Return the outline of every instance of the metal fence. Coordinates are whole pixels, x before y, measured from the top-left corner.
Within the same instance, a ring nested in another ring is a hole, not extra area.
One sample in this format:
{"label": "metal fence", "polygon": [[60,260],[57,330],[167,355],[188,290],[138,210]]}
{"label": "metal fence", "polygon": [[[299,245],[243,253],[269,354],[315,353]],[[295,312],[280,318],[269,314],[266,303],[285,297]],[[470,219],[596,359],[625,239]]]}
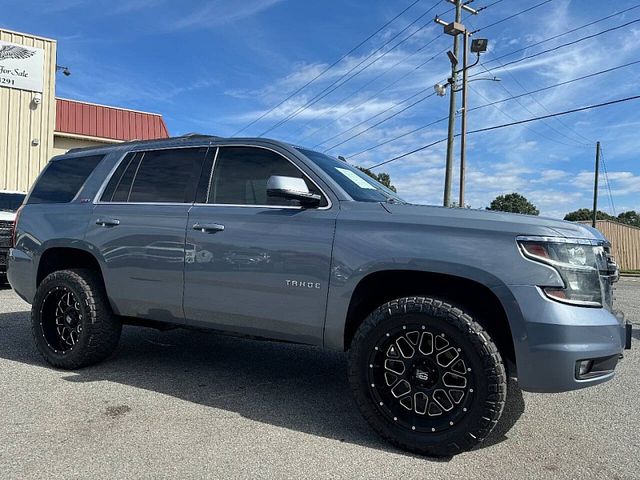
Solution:
{"label": "metal fence", "polygon": [[[612,243],[612,253],[616,261],[622,270],[640,270],[640,228],[631,226],[608,220],[598,220],[596,227]],[[581,223],[589,224],[592,222],[582,222]]]}

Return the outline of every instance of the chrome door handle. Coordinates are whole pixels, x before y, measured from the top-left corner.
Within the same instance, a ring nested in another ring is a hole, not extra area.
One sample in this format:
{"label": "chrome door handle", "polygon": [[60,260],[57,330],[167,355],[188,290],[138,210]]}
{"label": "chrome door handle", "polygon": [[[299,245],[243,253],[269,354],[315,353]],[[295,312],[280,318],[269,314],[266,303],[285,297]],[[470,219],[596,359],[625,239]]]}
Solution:
{"label": "chrome door handle", "polygon": [[195,230],[200,231],[204,233],[213,233],[217,232],[224,231],[225,227],[224,225],[215,223],[209,223],[205,224],[195,223],[192,228]]}
{"label": "chrome door handle", "polygon": [[98,218],[95,223],[100,226],[107,227],[119,226],[120,222],[118,219],[106,218]]}

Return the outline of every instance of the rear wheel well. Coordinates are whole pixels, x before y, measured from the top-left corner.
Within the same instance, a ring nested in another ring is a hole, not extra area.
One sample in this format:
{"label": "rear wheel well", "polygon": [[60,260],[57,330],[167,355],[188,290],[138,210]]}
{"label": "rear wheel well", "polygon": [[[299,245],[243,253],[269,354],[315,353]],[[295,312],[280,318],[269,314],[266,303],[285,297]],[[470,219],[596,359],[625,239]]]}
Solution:
{"label": "rear wheel well", "polygon": [[70,269],[89,269],[94,271],[102,281],[102,275],[99,263],[95,257],[90,253],[80,249],[70,248],[55,247],[47,250],[41,256],[38,267],[37,280],[37,286],[50,274],[56,271]]}
{"label": "rear wheel well", "polygon": [[504,358],[515,364],[515,351],[508,318],[500,301],[490,289],[483,284],[461,277],[436,273],[398,270],[378,272],[369,275],[360,281],[353,293],[348,311],[344,334],[345,351],[349,348],[356,331],[365,318],[377,307],[387,302],[398,298],[410,296],[433,296],[447,301],[465,310],[483,327],[492,338]]}

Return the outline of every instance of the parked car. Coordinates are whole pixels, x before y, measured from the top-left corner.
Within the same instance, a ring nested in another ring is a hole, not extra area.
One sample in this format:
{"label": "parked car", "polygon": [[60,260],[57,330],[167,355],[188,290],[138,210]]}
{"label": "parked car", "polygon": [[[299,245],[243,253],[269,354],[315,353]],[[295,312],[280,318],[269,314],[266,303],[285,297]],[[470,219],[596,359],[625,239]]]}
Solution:
{"label": "parked car", "polygon": [[6,283],[6,273],[7,257],[10,246],[12,242],[12,235],[16,212],[23,202],[25,197],[24,193],[9,191],[0,191],[0,284]]}
{"label": "parked car", "polygon": [[453,455],[481,442],[499,421],[507,394],[507,375],[517,377],[521,389],[536,392],[559,392],[591,386],[610,380],[623,349],[630,347],[630,325],[615,311],[611,293],[619,274],[605,238],[595,229],[559,220],[494,212],[412,205],[346,162],[307,149],[272,140],[189,136],[165,140],[127,143],[104,147],[72,150],[51,160],[36,182],[20,212],[9,260],[9,281],[17,293],[32,305],[31,321],[35,344],[46,361],[57,368],[77,369],[105,360],[116,348],[123,324],[158,326],[166,324],[202,328],[347,351],[348,377],[357,405],[374,430],[398,447],[425,455]]}

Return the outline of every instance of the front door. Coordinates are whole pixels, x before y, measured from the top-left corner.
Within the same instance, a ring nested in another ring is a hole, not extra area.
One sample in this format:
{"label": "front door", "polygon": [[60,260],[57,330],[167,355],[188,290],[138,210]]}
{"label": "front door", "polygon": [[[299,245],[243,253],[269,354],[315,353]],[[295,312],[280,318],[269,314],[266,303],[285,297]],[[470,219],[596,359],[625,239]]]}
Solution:
{"label": "front door", "polygon": [[[338,206],[330,204],[328,197],[290,160],[272,150],[255,147],[222,147],[217,151],[207,199],[191,208],[187,225],[184,308],[187,322],[236,333],[321,345],[329,281],[332,245]],[[323,195],[319,208],[303,208],[295,201],[269,197],[266,188],[268,178],[273,175],[303,178],[311,191]]]}

